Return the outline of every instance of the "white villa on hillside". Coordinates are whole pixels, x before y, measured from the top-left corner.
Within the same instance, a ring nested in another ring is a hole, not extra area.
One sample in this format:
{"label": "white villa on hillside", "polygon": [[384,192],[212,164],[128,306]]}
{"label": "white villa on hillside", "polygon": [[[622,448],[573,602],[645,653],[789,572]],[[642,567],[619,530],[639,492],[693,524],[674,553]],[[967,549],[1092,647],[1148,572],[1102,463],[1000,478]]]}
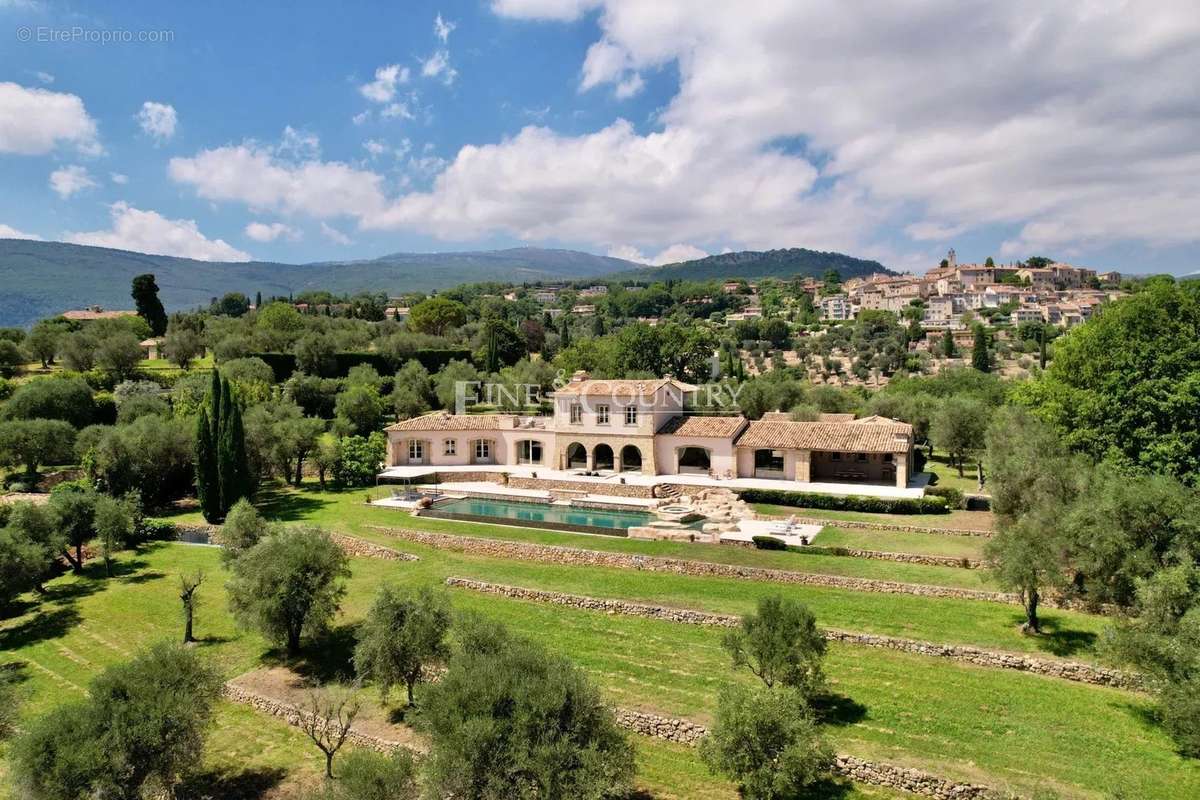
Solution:
{"label": "white villa on hillside", "polygon": [[697,388],[668,377],[652,380],[597,380],[578,372],[569,383],[553,393],[553,416],[429,413],[387,427],[389,468],[431,467],[457,469],[511,467],[517,470],[627,477],[644,482],[656,476],[694,476],[701,481],[779,481],[783,489],[799,489],[807,483],[839,483],[906,489],[913,476],[913,433],[911,425],[882,417],[855,419],[850,415],[826,415],[814,422],[792,421],[788,414],[772,413],[757,421],[742,417],[685,414],[686,403]]}

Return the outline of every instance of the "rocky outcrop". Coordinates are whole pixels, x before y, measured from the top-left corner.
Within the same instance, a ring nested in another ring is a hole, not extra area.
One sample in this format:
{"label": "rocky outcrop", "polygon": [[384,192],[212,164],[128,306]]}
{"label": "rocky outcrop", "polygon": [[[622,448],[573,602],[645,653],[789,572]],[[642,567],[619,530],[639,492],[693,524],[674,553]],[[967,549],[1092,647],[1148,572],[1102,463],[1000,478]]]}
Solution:
{"label": "rocky outcrop", "polygon": [[[1015,670],[1089,684],[1136,690],[1144,688],[1140,675],[1079,662],[1037,658],[1029,655],[988,650],[964,645],[952,645],[880,635],[825,629],[823,633],[826,639],[858,646],[871,647],[946,659],[977,666]],[[733,615],[583,596],[493,583],[458,577],[448,577],[445,582],[450,586],[522,600],[562,605],[580,609],[647,618],[676,623],[721,627],[735,627],[740,624],[740,617]]]}

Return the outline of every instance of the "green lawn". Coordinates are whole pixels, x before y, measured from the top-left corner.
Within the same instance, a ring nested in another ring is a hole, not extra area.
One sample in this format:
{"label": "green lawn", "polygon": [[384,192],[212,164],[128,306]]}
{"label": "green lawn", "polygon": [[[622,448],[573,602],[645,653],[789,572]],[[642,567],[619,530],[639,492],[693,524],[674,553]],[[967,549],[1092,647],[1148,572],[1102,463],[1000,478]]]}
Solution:
{"label": "green lawn", "polygon": [[[1006,671],[967,667],[935,659],[843,646],[832,646],[826,669],[840,700],[831,708],[828,735],[840,750],[923,768],[945,775],[1029,791],[1044,777],[1070,796],[1096,796],[1116,786],[1126,786],[1132,797],[1194,796],[1200,792],[1200,768],[1175,756],[1163,732],[1149,719],[1148,701],[1138,695]],[[65,576],[52,582],[49,598],[0,624],[0,659],[16,666],[29,694],[26,713],[44,710],[76,693],[101,666],[126,657],[143,643],[179,635],[175,575],[202,566],[208,574],[197,622],[202,651],[230,676],[273,660],[259,636],[234,630],[223,605],[223,575],[215,548],[159,543],[122,558],[120,576],[105,581],[96,567],[83,577]],[[571,657],[592,676],[614,702],[702,720],[711,716],[716,690],[730,675],[718,630],[602,614],[452,590],[455,608],[487,614]],[[536,578],[595,594],[644,595],[670,576],[472,559],[416,547],[424,558],[416,563],[356,559],[343,608],[342,625],[361,618],[380,582],[435,583],[451,572],[535,585]],[[296,731],[242,708],[222,706],[205,767],[226,776],[245,760],[247,768],[275,780],[302,778],[317,768],[317,754]],[[655,794],[670,797],[732,797],[730,786],[707,776],[691,754],[679,747],[638,740],[643,785]],[[751,586],[693,579],[668,585],[665,591],[685,593],[713,583],[714,598]],[[315,669],[345,657],[345,637],[334,637],[316,649]],[[957,609],[958,617],[993,605],[977,602]],[[824,625],[831,603],[815,611]],[[849,796],[887,797],[876,792]]]}
{"label": "green lawn", "polygon": [[990,531],[993,526],[993,516],[989,512],[956,510],[945,514],[890,514],[829,510],[756,503],[751,506],[761,514],[783,517],[798,516],[834,521],[852,521],[901,526],[918,526],[930,528],[951,528]]}
{"label": "green lawn", "polygon": [[[1023,617],[1018,606],[983,602],[873,593],[799,585],[642,572],[631,570],[552,565],[526,561],[505,561],[438,550],[391,537],[370,527],[376,525],[424,529],[458,534],[662,555],[688,555],[701,560],[741,559],[758,566],[774,566],[816,572],[815,559],[840,565],[856,565],[876,576],[894,580],[913,575],[914,565],[830,556],[823,557],[763,551],[737,547],[642,541],[412,517],[401,511],[365,505],[366,491],[328,492],[309,489],[274,491],[264,495],[264,512],[286,521],[306,520],[422,556],[419,569],[436,569],[440,579],[450,574],[593,596],[614,597],[728,613],[749,612],[759,596],[779,592],[808,604],[827,627],[1021,652],[1033,652],[1094,661],[1094,644],[1107,621],[1095,615],[1047,609],[1043,615],[1044,637],[1027,637],[1018,630]],[[919,567],[922,575],[951,573],[972,576],[977,571],[946,567]],[[198,521],[198,513],[176,516],[180,521]]]}
{"label": "green lawn", "polygon": [[[948,458],[943,455],[936,455],[926,461],[925,471],[939,476],[935,485],[957,489],[965,493],[972,494],[980,493],[978,482],[977,466],[976,462],[969,462],[964,465],[964,475],[960,477],[957,467],[950,464]],[[986,487],[983,493],[987,493]]]}
{"label": "green lawn", "polygon": [[982,559],[984,546],[987,540],[981,537],[954,536],[900,531],[890,531],[850,528],[825,527],[812,543],[824,547],[843,547],[857,549],[975,559]]}

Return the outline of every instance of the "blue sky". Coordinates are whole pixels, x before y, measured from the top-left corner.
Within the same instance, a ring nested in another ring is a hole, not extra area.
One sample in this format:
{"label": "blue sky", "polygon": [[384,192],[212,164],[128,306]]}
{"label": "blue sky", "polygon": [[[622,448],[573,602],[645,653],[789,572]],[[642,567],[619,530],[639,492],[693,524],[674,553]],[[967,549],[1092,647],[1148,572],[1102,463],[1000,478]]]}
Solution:
{"label": "blue sky", "polygon": [[1200,73],[1200,35],[1187,3],[1164,2],[1152,13],[1134,13],[1118,4],[993,4],[931,0],[904,11],[865,13],[826,2],[720,4],[699,15],[686,0],[529,0],[330,4],[0,1],[0,232],[208,258],[301,261],[370,257],[389,252],[486,248],[527,244],[566,246],[658,263],[728,249],[806,246],[874,257],[898,268],[925,269],[953,245],[962,259],[1014,259],[1036,253],[1127,272],[1200,270],[1193,253],[1200,230],[1200,95],[1189,75]]}

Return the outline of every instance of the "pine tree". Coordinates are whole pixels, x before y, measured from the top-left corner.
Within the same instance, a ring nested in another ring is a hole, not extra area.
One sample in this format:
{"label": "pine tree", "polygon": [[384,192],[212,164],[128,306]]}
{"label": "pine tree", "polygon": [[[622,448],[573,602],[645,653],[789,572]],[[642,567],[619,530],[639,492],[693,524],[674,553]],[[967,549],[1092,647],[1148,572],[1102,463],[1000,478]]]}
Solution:
{"label": "pine tree", "polygon": [[206,521],[214,523],[221,519],[220,489],[217,468],[216,450],[212,435],[212,429],[207,411],[201,407],[194,443],[195,467],[195,478],[198,498],[201,510]]}

